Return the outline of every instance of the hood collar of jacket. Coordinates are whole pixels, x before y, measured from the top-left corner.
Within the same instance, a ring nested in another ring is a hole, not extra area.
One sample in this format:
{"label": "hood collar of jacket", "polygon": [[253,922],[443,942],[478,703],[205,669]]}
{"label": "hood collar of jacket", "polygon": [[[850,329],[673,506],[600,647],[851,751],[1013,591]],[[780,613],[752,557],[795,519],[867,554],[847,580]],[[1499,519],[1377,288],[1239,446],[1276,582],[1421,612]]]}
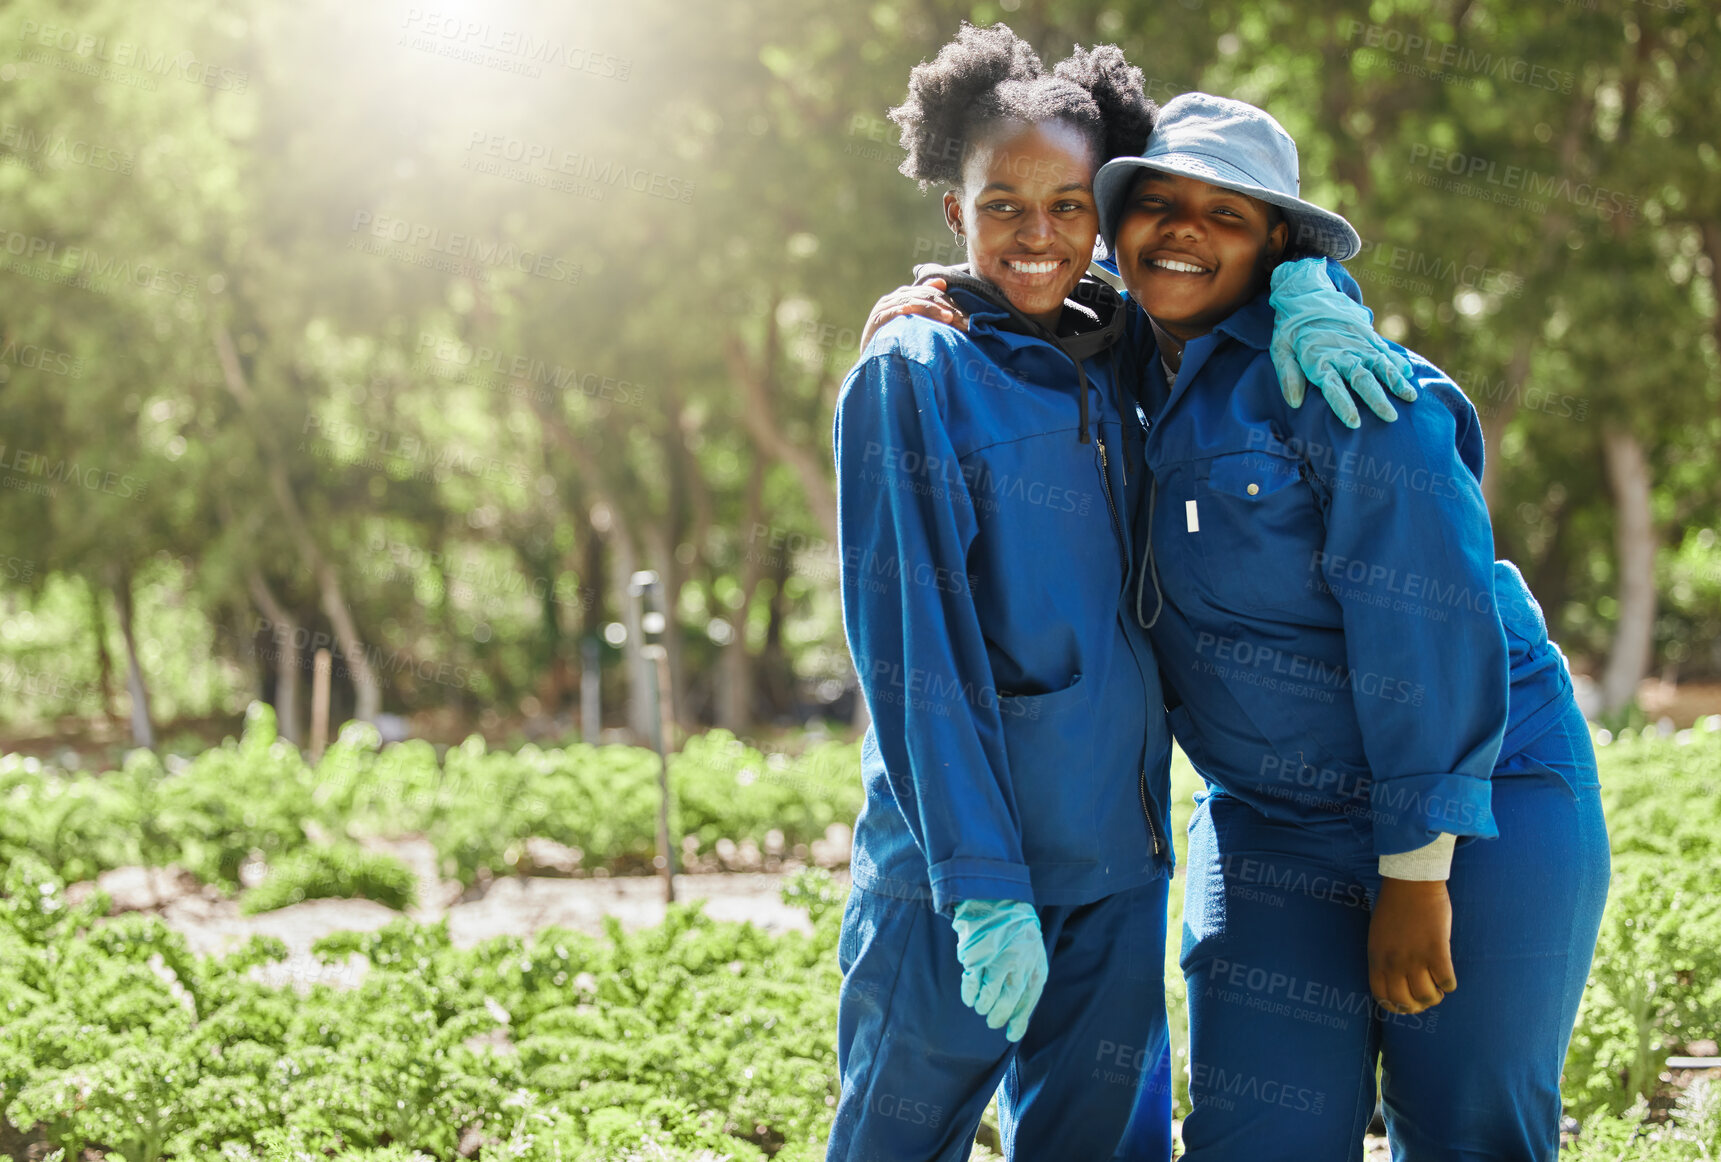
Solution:
{"label": "hood collar of jacket", "polygon": [[969,311],[970,319],[985,318],[1000,330],[1023,334],[1050,343],[1074,362],[1078,383],[1079,417],[1078,443],[1089,444],[1089,384],[1083,361],[1111,349],[1115,358],[1116,346],[1125,333],[1126,317],[1121,298],[1113,288],[1101,280],[1085,275],[1065,303],[1066,318],[1072,312],[1077,320],[1075,334],[1057,335],[1016,309],[997,286],[973,274],[969,265],[952,266],[925,264],[915,266],[916,284],[935,277],[944,279],[952,292],[964,292],[980,299],[983,305],[976,311]]}
{"label": "hood collar of jacket", "polygon": [[1065,310],[1073,313],[1078,321],[1074,334],[1058,335],[1016,309],[998,287],[973,273],[969,265],[919,264],[914,269],[916,286],[934,278],[944,279],[951,290],[961,289],[980,298],[997,310],[999,329],[1033,336],[1053,342],[1079,362],[1104,351],[1124,337],[1126,319],[1123,300],[1109,284],[1090,275],[1084,276],[1064,305]]}
{"label": "hood collar of jacket", "polygon": [[941,278],[952,291],[964,291],[981,300],[981,311],[969,313],[969,318],[994,317],[1000,331],[1013,331],[1052,344],[1076,365],[1076,396],[1081,425],[1076,431],[1076,443],[1088,443],[1088,370],[1082,363],[1108,348],[1112,349],[1113,380],[1117,366],[1117,342],[1124,337],[1124,301],[1108,284],[1086,274],[1076,285],[1075,297],[1064,300],[1065,317],[1076,315],[1076,334],[1058,336],[1014,307],[1000,290],[965,266],[944,268],[934,263],[923,263],[914,269],[914,282]]}

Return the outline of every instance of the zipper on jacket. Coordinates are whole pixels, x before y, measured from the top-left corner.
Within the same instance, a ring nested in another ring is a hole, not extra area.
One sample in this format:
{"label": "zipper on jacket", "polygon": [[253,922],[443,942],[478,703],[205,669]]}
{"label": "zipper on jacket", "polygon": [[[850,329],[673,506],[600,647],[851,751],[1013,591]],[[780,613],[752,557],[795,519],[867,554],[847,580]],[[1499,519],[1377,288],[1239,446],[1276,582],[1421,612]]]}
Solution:
{"label": "zipper on jacket", "polygon": [[1147,791],[1147,774],[1145,767],[1141,773],[1138,788],[1142,807],[1149,829],[1153,845],[1153,853],[1156,858],[1161,855],[1161,843]]}
{"label": "zipper on jacket", "polygon": [[1115,505],[1109,479],[1109,465],[1108,456],[1102,433],[1096,436],[1096,443],[1101,469],[1102,488],[1124,561],[1126,577],[1131,565],[1129,558],[1128,543],[1123,531],[1118,511]]}

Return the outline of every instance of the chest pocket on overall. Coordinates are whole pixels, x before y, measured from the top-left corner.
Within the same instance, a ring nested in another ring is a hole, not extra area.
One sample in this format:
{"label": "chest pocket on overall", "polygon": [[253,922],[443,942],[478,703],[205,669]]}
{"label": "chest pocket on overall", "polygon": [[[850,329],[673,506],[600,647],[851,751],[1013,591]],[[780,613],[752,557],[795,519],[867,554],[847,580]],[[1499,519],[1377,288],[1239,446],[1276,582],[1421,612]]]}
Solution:
{"label": "chest pocket on overall", "polygon": [[1264,449],[1216,455],[1198,475],[1197,498],[1193,520],[1198,530],[1187,534],[1195,540],[1207,599],[1213,605],[1246,613],[1263,607],[1285,609],[1302,605],[1318,592],[1319,571],[1311,566],[1310,554],[1321,546],[1324,536],[1313,492],[1302,483],[1300,460]]}

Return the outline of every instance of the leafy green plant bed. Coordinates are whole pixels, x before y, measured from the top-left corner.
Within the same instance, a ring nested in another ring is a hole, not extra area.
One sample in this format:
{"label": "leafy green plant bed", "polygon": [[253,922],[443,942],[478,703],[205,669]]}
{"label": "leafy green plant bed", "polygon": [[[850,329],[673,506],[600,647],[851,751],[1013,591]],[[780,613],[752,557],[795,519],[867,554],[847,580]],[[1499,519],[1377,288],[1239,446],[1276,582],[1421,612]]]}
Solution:
{"label": "leafy green plant bed", "polygon": [[[403,866],[358,848],[356,840],[397,827],[431,836],[448,870],[505,875],[533,836],[580,848],[586,867],[645,861],[653,847],[654,756],[620,747],[497,753],[470,742],[437,762],[427,747],[376,748],[373,737],[353,730],[312,769],[256,715],[242,741],[207,752],[172,776],[141,756],[110,776],[67,775],[0,759],[0,856],[7,866],[0,920],[0,1130],[39,1148],[97,1145],[127,1159],[442,1158],[746,1160],[819,1157],[835,1094],[835,937],[841,894],[816,870],[792,878],[788,892],[814,915],[814,936],[772,935],[676,907],[659,928],[600,939],[557,929],[456,950],[443,927],[407,923],[323,940],[316,954],[336,965],[359,953],[370,971],[346,992],[318,983],[303,995],[253,979],[252,968],[283,957],[284,945],[261,937],[223,960],[197,958],[156,919],[133,915],[105,921],[102,894],[71,906],[62,885],[120,864],[177,862],[209,880],[237,888],[240,865],[262,853],[272,872],[242,900],[252,910],[325,893],[359,893],[408,907],[413,882]],[[1565,1101],[1583,1130],[1564,1156],[1579,1161],[1721,1157],[1721,1084],[1667,1080],[1665,1060],[1721,1038],[1721,720],[1668,738],[1630,731],[1598,750],[1616,871],[1597,955],[1565,1071]],[[789,853],[859,807],[854,747],[834,746],[775,760],[716,732],[691,741],[675,768],[679,828],[701,854],[729,841]],[[1176,777],[1181,818],[1196,776],[1182,763]],[[1181,980],[1168,972],[1174,1026],[1180,1023]]]}
{"label": "leafy green plant bed", "polygon": [[[132,752],[121,770],[102,774],[63,772],[21,756],[0,757],[0,865],[34,855],[70,884],[119,866],[179,864],[204,882],[238,890],[242,865],[259,858],[272,869],[268,897],[290,903],[294,890],[283,877],[296,877],[300,887],[339,883],[396,907],[408,882],[378,858],[364,859],[348,841],[370,836],[425,835],[437,849],[443,874],[464,884],[531,868],[529,838],[553,840],[579,870],[617,872],[649,869],[656,852],[657,757],[647,749],[584,745],[493,753],[476,736],[441,757],[427,742],[381,746],[371,727],[352,723],[314,767],[277,735],[269,706],[253,704],[241,739],[210,749],[173,774],[147,751]],[[745,853],[755,866],[805,862],[830,828],[852,824],[861,802],[858,744],[823,743],[794,756],[762,754],[723,731],[693,737],[672,760],[673,828],[684,859],[719,867],[724,853]],[[333,847],[317,848],[312,835],[333,836]]]}
{"label": "leafy green plant bed", "polygon": [[316,955],[338,964],[357,952],[370,965],[360,984],[344,991],[317,983],[304,994],[252,980],[249,969],[285,956],[280,942],[259,937],[225,959],[197,958],[157,919],[133,914],[101,922],[101,895],[70,907],[60,881],[39,860],[23,859],[9,869],[0,906],[0,1109],[15,1140],[36,1140],[74,1157],[94,1146],[132,1162],[345,1156],[382,1158],[482,1156],[579,1162],[628,1158],[820,1158],[835,1098],[835,943],[841,896],[827,874],[813,869],[790,881],[784,896],[812,913],[814,934],[767,935],[753,926],[709,920],[697,908],[675,907],[661,926],[628,935],[613,925],[604,940],[560,929],[491,940],[464,952],[450,945],[446,928],[399,921],[376,932],[333,935],[316,945]]}
{"label": "leafy green plant bed", "polygon": [[1617,1114],[1640,1102],[1651,1116],[1662,1117],[1673,1098],[1661,1082],[1667,1056],[1688,1050],[1693,1043],[1721,1039],[1721,718],[1711,717],[1694,729],[1659,738],[1653,728],[1623,733],[1597,750],[1613,859],[1613,878],[1594,963],[1567,1060],[1564,1090],[1567,1106],[1582,1117],[1597,1111]]}

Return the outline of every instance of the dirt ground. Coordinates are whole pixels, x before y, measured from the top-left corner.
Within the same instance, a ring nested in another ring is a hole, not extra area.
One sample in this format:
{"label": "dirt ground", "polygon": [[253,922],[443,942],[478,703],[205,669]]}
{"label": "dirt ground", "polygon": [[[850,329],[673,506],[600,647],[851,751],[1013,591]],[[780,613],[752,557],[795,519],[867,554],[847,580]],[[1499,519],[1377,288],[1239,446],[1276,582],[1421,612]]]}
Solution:
{"label": "dirt ground", "polygon": [[[259,977],[273,984],[292,983],[304,990],[316,981],[351,986],[364,974],[365,961],[356,955],[345,965],[323,965],[310,951],[318,939],[338,931],[372,931],[400,918],[401,913],[370,900],[313,899],[252,917],[241,914],[237,905],[176,869],[135,868],[109,870],[95,882],[113,896],[115,911],[148,911],[185,936],[194,953],[226,954],[257,934],[280,938],[290,951],[287,960],[257,970]],[[659,924],[666,915],[662,880],[650,877],[581,878],[511,877],[495,880],[481,893],[438,878],[432,846],[423,838],[372,842],[407,863],[419,874],[419,903],[410,918],[429,923],[446,918],[453,943],[464,949],[501,934],[525,935],[553,925],[601,936],[605,917],[615,916],[628,931]],[[707,914],[718,920],[750,921],[770,932],[811,930],[805,911],[781,903],[782,874],[694,874],[675,877],[676,900],[705,900]],[[77,899],[95,885],[74,885],[69,893]]]}
{"label": "dirt ground", "polygon": [[1648,679],[1639,685],[1638,701],[1646,716],[1655,721],[1665,717],[1671,720],[1675,729],[1683,729],[1691,726],[1700,718],[1721,712],[1721,683],[1687,683],[1676,685],[1662,682],[1657,679]]}

